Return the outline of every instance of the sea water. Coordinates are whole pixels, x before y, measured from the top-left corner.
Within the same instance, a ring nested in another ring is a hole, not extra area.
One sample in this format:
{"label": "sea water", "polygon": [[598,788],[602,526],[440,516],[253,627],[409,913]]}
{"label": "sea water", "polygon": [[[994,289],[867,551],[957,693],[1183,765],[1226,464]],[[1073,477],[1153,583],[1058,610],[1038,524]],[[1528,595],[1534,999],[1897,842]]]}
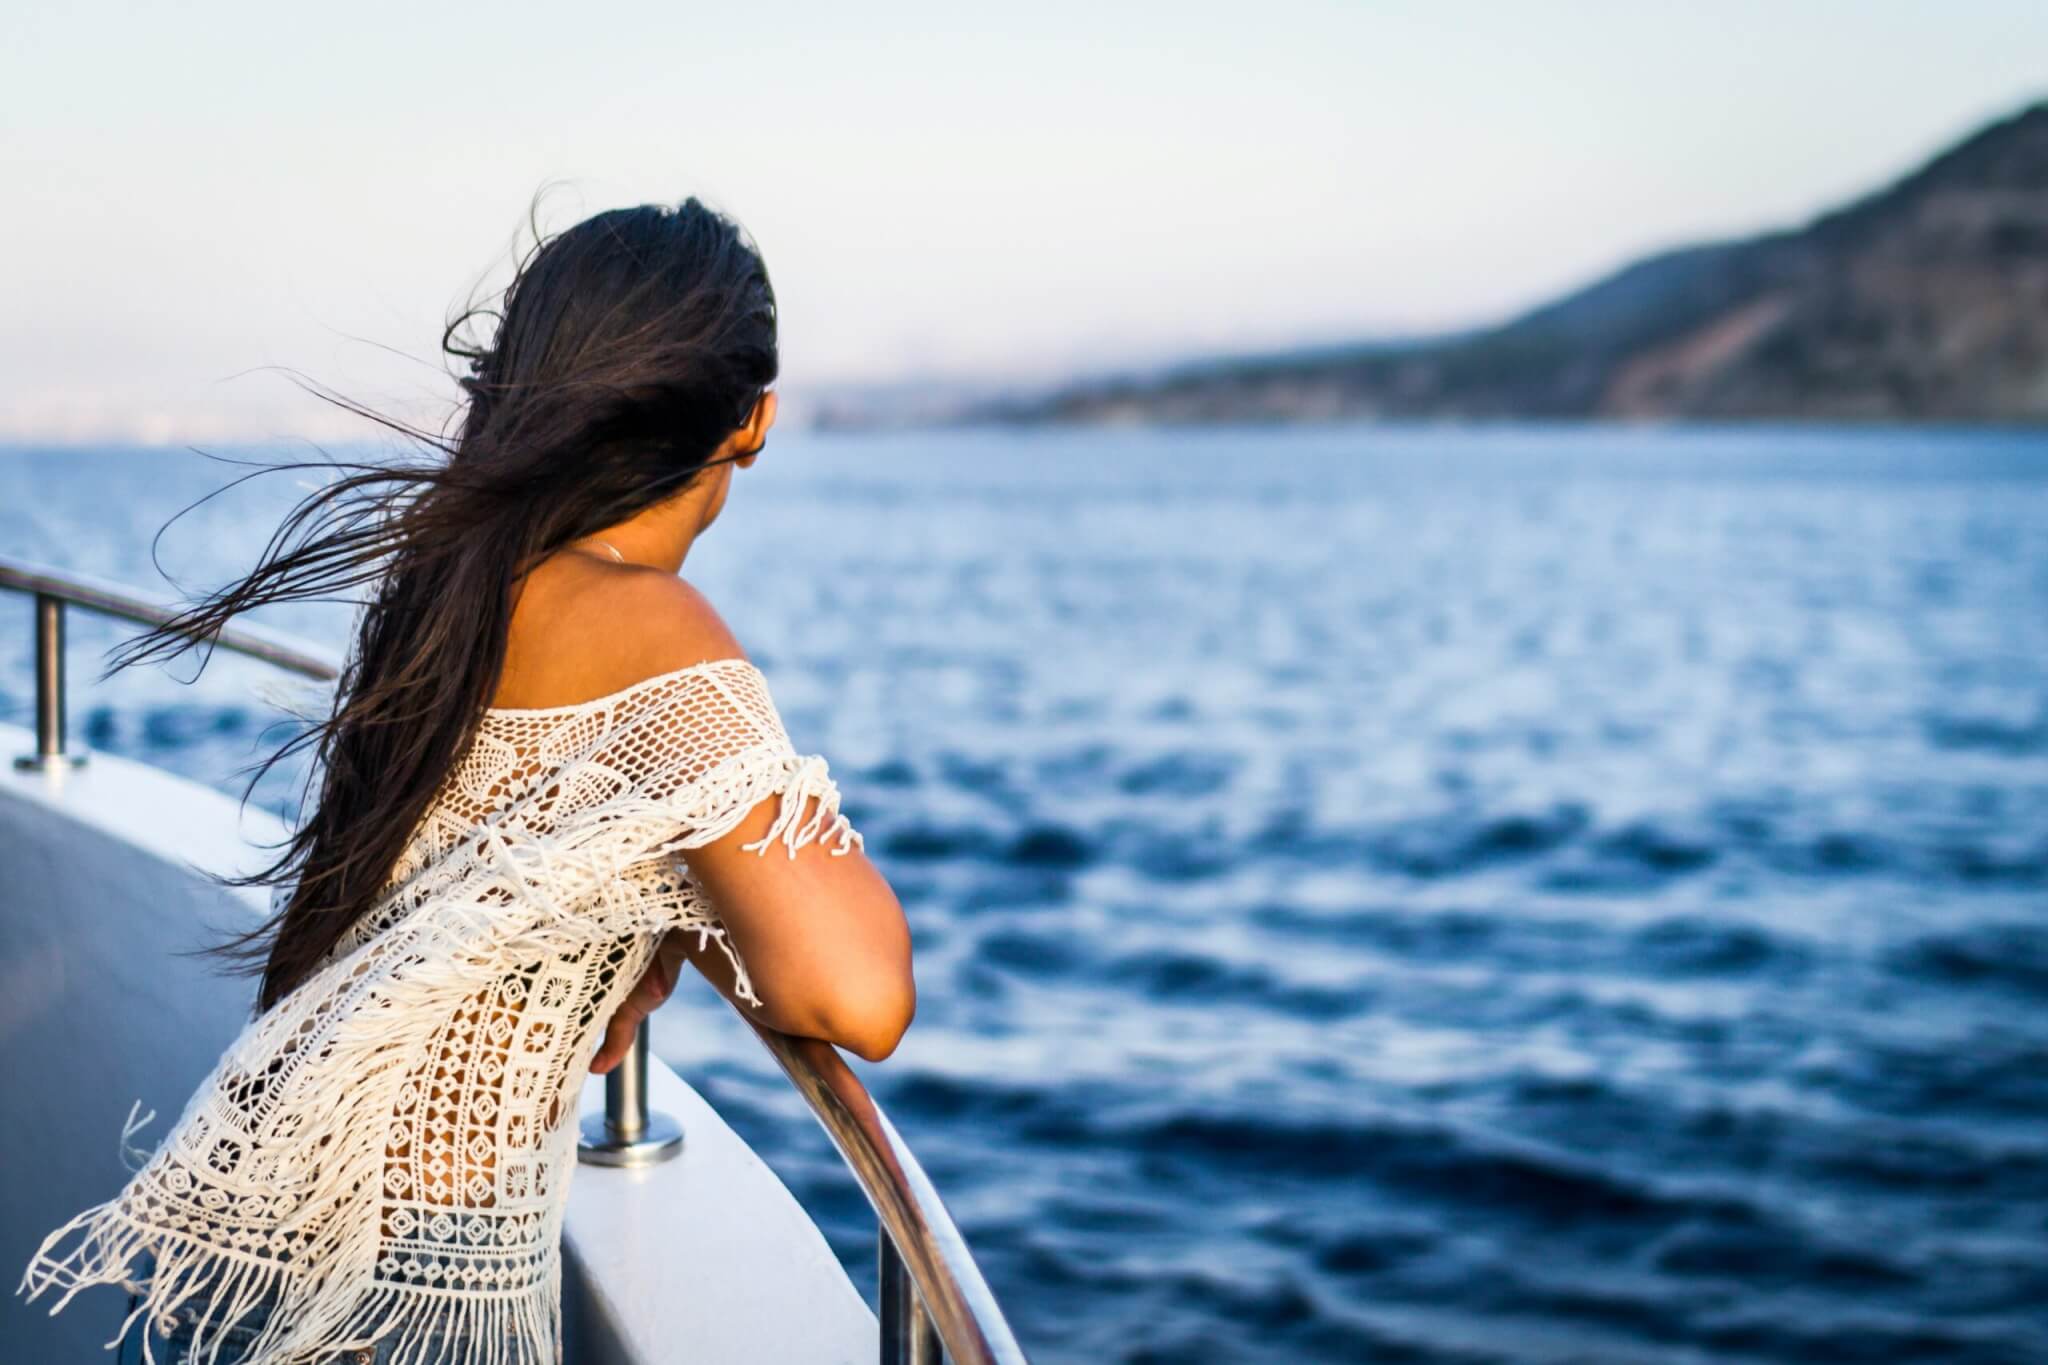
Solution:
{"label": "sea water", "polygon": [[[769,676],[798,747],[822,752],[915,931],[919,1016],[897,1054],[860,1071],[932,1176],[1038,1362],[2041,1361],[2048,1351],[2048,438],[2016,432],[1423,428],[776,435],[685,566]],[[242,470],[179,450],[15,450],[0,454],[0,550],[158,589],[150,538],[177,510]],[[241,794],[250,764],[286,735],[251,692],[261,667],[222,655],[190,686],[194,660],[89,682],[118,627],[74,617],[72,728],[82,739]],[[744,1027],[699,981],[656,1017],[656,1045],[782,1174],[871,1292],[874,1221],[826,1140]],[[175,522],[158,555],[183,588],[210,587],[251,563],[304,474],[255,481]],[[0,716],[28,723],[27,604],[0,637]],[[339,646],[346,609],[310,607],[266,618]],[[305,773],[287,763],[256,786],[256,801],[287,811]]]}

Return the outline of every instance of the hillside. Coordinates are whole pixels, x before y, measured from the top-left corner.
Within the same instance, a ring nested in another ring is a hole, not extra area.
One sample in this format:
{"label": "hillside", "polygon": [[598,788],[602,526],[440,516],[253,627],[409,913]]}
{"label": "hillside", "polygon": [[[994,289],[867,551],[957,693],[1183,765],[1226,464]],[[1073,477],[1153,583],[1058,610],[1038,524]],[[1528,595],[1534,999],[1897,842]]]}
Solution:
{"label": "hillside", "polygon": [[1990,125],[1891,186],[1798,228],[1659,254],[1496,327],[1426,341],[1372,344],[1190,364],[1148,378],[1081,381],[1041,394],[962,404],[953,420],[1014,423],[1287,421],[1353,418],[1646,418],[2048,422],[2048,102]]}

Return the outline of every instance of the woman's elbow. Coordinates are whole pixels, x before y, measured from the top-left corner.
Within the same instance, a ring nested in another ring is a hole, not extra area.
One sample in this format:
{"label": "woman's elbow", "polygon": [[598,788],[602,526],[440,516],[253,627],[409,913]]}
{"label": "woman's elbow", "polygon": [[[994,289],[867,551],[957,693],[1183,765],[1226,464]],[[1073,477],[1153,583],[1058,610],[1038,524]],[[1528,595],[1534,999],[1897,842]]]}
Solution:
{"label": "woman's elbow", "polygon": [[916,997],[914,982],[907,972],[900,980],[883,987],[861,992],[857,998],[843,1002],[835,1012],[829,1035],[831,1041],[869,1062],[879,1062],[891,1055],[908,1029],[915,1015]]}

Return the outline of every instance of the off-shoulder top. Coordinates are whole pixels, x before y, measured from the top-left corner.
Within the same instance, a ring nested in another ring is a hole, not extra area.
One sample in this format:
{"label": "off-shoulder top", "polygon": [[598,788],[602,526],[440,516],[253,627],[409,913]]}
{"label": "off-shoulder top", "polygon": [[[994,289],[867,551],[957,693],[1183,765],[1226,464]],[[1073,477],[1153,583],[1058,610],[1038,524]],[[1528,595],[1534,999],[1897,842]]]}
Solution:
{"label": "off-shoulder top", "polygon": [[[605,1024],[672,928],[717,941],[733,964],[739,997],[760,1000],[716,913],[679,854],[727,835],[764,798],[781,796],[775,823],[748,851],[829,842],[835,855],[860,846],[823,757],[796,753],[758,668],[736,657],[690,665],[581,704],[485,710],[466,755],[447,777],[374,906],[330,952],[318,970],[237,1036],[153,1152],[129,1148],[135,1109],[120,1139],[132,1176],[114,1198],[83,1211],[44,1240],[16,1293],[62,1290],[52,1313],[88,1284],[123,1283],[140,1297],[122,1332],[144,1313],[165,1325],[175,1310],[226,1326],[261,1302],[272,1308],[244,1358],[251,1365],[298,1365],[397,1338],[396,1360],[440,1333],[519,1343],[507,1365],[555,1365],[560,1351],[560,1233],[576,1152],[578,1094]],[[151,1273],[136,1279],[130,1265],[146,1250]]]}

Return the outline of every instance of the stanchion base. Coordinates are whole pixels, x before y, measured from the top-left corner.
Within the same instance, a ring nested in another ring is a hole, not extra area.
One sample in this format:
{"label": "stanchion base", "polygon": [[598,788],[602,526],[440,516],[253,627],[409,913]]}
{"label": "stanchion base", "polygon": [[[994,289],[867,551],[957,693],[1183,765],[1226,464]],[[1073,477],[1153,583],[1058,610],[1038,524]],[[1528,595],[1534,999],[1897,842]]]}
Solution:
{"label": "stanchion base", "polygon": [[86,765],[87,755],[81,752],[67,752],[54,755],[32,754],[17,755],[14,760],[14,768],[26,771],[39,771],[75,769]]}
{"label": "stanchion base", "polygon": [[632,1138],[623,1138],[612,1129],[604,1113],[586,1115],[581,1122],[577,1156],[582,1163],[616,1167],[635,1167],[657,1164],[681,1154],[684,1136],[677,1122],[664,1113],[650,1113],[644,1131]]}

